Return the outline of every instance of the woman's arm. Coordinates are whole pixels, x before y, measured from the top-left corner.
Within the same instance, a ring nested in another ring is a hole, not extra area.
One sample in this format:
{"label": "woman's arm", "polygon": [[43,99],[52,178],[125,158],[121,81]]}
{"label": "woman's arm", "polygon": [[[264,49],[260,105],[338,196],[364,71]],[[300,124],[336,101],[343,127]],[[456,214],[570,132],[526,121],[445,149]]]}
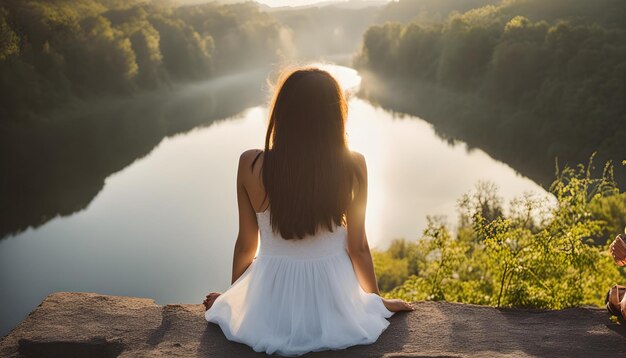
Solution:
{"label": "woman's arm", "polygon": [[255,256],[258,245],[258,224],[255,211],[249,198],[246,188],[246,183],[251,179],[250,163],[256,153],[253,151],[246,151],[240,156],[237,174],[237,180],[236,184],[239,219],[239,231],[234,250],[233,258],[232,279],[231,283],[234,283],[245,271],[252,262]]}
{"label": "woman's arm", "polygon": [[361,172],[363,180],[359,184],[355,190],[355,194],[351,204],[347,212],[347,231],[348,251],[357,277],[362,289],[366,292],[379,294],[379,290],[376,278],[372,259],[365,231],[365,215],[367,200],[367,169],[365,159],[362,154],[354,152],[357,166]]}
{"label": "woman's arm", "polygon": [[[367,200],[367,169],[364,157],[359,153],[355,153],[358,167],[361,172],[363,180],[357,188],[351,205],[348,209],[347,216],[348,246],[348,252],[360,285],[365,292],[379,294],[379,289],[378,287],[371,255],[365,231],[365,215]],[[387,309],[393,312],[415,310],[412,305],[400,299],[389,299],[381,298],[383,303]]]}

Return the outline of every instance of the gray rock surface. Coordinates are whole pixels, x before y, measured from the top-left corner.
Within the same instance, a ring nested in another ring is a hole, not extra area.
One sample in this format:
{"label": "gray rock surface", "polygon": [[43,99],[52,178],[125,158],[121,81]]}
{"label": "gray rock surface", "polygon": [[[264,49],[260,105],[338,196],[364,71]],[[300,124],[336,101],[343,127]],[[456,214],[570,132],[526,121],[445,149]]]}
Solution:
{"label": "gray rock surface", "polygon": [[[554,311],[507,309],[441,302],[417,302],[415,312],[394,315],[388,328],[374,345],[356,346],[346,350],[320,352],[307,355],[314,357],[343,357],[347,356],[384,357],[620,357],[626,356],[626,328],[611,322],[604,309],[586,307]],[[103,295],[91,293],[59,292],[50,295],[22,322],[0,341],[0,357],[243,357],[262,356],[246,346],[226,340],[219,327],[205,321],[201,304],[173,304],[161,306],[149,299]]]}

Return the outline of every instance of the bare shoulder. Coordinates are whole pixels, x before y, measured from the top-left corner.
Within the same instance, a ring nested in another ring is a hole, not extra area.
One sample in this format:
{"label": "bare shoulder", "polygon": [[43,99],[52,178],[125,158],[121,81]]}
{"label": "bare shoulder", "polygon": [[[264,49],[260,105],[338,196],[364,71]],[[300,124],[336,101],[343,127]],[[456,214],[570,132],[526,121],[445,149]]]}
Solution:
{"label": "bare shoulder", "polygon": [[239,160],[238,176],[238,180],[241,180],[246,183],[247,186],[256,186],[257,179],[260,177],[263,160],[263,150],[259,149],[249,149],[241,153]]}
{"label": "bare shoulder", "polygon": [[239,158],[239,163],[242,165],[246,165],[250,166],[254,160],[259,154],[263,152],[263,150],[259,149],[249,149],[243,152],[242,152]]}
{"label": "bare shoulder", "polygon": [[367,170],[366,169],[366,161],[364,155],[359,152],[351,150],[350,152],[357,167],[363,171]]}
{"label": "bare shoulder", "polygon": [[354,151],[350,151],[356,168],[357,173],[355,173],[357,180],[356,179],[354,190],[358,193],[360,193],[362,187],[367,187],[367,168],[366,161],[364,155],[358,152]]}

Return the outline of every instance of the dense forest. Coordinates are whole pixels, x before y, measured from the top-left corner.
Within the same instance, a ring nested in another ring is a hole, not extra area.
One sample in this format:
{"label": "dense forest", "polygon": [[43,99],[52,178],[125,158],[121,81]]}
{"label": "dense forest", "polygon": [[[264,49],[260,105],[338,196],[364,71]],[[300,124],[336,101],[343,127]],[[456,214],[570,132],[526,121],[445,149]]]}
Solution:
{"label": "dense forest", "polygon": [[[390,109],[420,116],[433,124],[444,137],[463,140],[471,147],[479,147],[544,185],[549,185],[557,158],[560,165],[585,162],[594,151],[599,161],[612,160],[616,164],[626,157],[626,100],[626,26],[622,16],[626,13],[626,2],[613,0],[558,0],[550,1],[528,0],[507,0],[494,5],[488,5],[463,12],[453,11],[441,21],[424,21],[418,14],[422,1],[401,1],[392,5],[414,15],[410,23],[388,22],[370,27],[364,35],[362,48],[353,62],[365,77],[362,95]],[[626,184],[623,168],[616,167],[616,178],[622,189]],[[442,1],[440,7],[455,2]]]}
{"label": "dense forest", "polygon": [[228,5],[214,3],[192,6],[175,6],[167,1],[115,0],[6,0],[0,6],[0,108],[1,121],[22,121],[32,113],[66,104],[70,99],[109,95],[131,94],[143,89],[154,89],[175,83],[205,79],[220,73],[239,71],[248,67],[263,65],[279,58],[292,49],[285,30],[276,20],[251,2]]}
{"label": "dense forest", "polygon": [[149,1],[143,0],[51,0],[8,0],[0,4],[0,108],[1,121],[22,121],[52,108],[61,108],[73,101],[105,96],[123,96],[189,82],[195,82],[225,74],[277,63],[286,60],[314,58],[325,55],[351,54],[358,48],[363,32],[375,19],[380,7],[366,6],[347,8],[331,5],[320,7],[274,9],[249,1],[226,4],[220,2],[186,5],[170,0]]}

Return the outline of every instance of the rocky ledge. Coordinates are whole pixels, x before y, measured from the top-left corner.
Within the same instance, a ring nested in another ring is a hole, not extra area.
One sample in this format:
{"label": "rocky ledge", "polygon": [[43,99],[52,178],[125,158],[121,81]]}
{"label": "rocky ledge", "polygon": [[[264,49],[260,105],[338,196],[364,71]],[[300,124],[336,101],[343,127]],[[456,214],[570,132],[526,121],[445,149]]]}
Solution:
{"label": "rocky ledge", "polygon": [[[626,351],[626,328],[610,321],[604,309],[585,307],[554,311],[518,309],[498,309],[489,307],[441,302],[417,302],[415,312],[398,314],[391,318],[391,324],[375,344],[354,347],[341,351],[330,351],[314,353],[306,356],[325,357],[364,356],[369,357],[499,357],[525,356],[558,357],[621,357]],[[152,299],[112,296],[89,293],[59,292],[50,295],[21,323],[0,341],[0,357],[194,357],[199,356],[236,357],[262,356],[246,346],[226,340],[218,326],[205,322],[203,306],[199,304],[174,304],[159,306]]]}

